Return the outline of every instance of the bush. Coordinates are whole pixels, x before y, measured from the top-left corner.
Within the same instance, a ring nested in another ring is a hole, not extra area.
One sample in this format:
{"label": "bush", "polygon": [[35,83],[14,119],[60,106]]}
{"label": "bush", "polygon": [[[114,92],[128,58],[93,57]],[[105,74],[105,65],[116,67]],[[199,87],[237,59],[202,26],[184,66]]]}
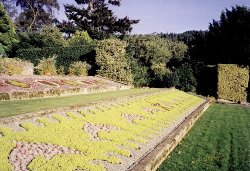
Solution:
{"label": "bush", "polygon": [[17,58],[6,58],[0,57],[0,74],[15,75],[19,75],[23,73],[25,69],[26,64],[27,65],[30,65],[30,63],[26,61],[21,60]]}
{"label": "bush", "polygon": [[87,32],[83,31],[76,31],[72,37],[68,40],[69,45],[72,46],[78,46],[82,45],[91,44],[93,43],[93,41]]}
{"label": "bush", "polygon": [[56,64],[57,68],[64,67],[64,71],[68,71],[69,65],[74,62],[79,61],[85,61],[89,63],[92,67],[93,60],[95,63],[95,54],[93,53],[94,49],[94,45],[85,45],[85,46],[65,47],[55,47],[41,48],[21,49],[18,50],[17,53],[20,58],[23,59],[30,61],[35,65],[37,65],[39,61],[39,60],[46,56],[58,55],[57,56]]}
{"label": "bush", "polygon": [[90,66],[85,62],[75,62],[71,64],[70,63],[69,70],[69,75],[83,76],[87,76],[88,74],[88,70]]}
{"label": "bush", "polygon": [[97,65],[99,65],[100,69],[98,70],[98,74],[105,77],[110,78],[114,80],[128,83],[132,83],[132,76],[128,61],[126,58],[126,49],[125,51],[126,45],[127,47],[126,42],[118,40],[119,39],[104,39],[106,40],[99,41],[96,50],[96,61]]}
{"label": "bush", "polygon": [[168,75],[167,80],[169,87],[173,87],[174,86],[179,89],[188,92],[195,92],[197,84],[197,82],[194,76],[193,71],[190,65],[186,64],[183,64],[183,65],[176,69],[174,73]]}
{"label": "bush", "polygon": [[247,101],[247,91],[249,79],[249,69],[247,68],[243,68],[237,65],[233,64],[219,64],[218,67],[218,88],[217,92],[218,98],[222,99],[229,100],[236,102],[243,101]]}
{"label": "bush", "polygon": [[56,57],[55,55],[53,56],[48,57],[50,58],[44,58],[40,60],[39,61],[39,62],[36,68],[38,74],[41,75],[57,75],[57,72],[55,64],[56,60],[55,62]]}

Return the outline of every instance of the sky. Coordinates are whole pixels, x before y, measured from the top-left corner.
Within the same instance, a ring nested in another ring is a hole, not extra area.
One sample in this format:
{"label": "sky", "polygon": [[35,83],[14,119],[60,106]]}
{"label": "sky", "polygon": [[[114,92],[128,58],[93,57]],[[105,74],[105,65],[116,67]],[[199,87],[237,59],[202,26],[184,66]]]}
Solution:
{"label": "sky", "polygon": [[[139,23],[133,26],[132,34],[136,34],[161,33],[159,32],[168,33],[172,32],[177,33],[181,33],[190,30],[207,30],[209,25],[213,20],[219,20],[222,10],[229,9],[233,6],[238,5],[244,5],[250,8],[250,0],[121,0],[121,7],[111,7],[117,17],[123,17],[127,16],[131,19],[140,19]],[[58,14],[58,19],[66,19],[64,12],[63,4],[73,4],[76,2],[73,0],[58,0],[61,6],[61,8]]]}

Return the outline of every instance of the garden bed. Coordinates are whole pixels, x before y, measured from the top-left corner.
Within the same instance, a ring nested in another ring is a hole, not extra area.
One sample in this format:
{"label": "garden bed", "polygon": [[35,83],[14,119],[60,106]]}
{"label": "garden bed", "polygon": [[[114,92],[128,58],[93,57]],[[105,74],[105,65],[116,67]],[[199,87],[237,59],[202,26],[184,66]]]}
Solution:
{"label": "garden bed", "polygon": [[29,119],[27,121],[15,122],[0,126],[0,135],[1,133],[0,143],[1,147],[0,152],[0,170],[19,170],[23,169],[34,170],[99,170],[126,170],[130,168],[142,158],[146,154],[153,149],[168,135],[174,130],[196,109],[207,100],[205,99],[173,89],[162,91],[132,98],[122,102],[115,102],[99,106],[82,108],[59,114],[51,114],[46,116]]}
{"label": "garden bed", "polygon": [[74,77],[42,76],[0,76],[0,100],[9,100],[22,99],[39,98],[48,97],[65,96],[79,94],[85,94],[110,91],[118,90],[127,89],[131,88],[131,86],[118,83],[103,78],[97,77],[90,77],[92,76],[84,77]]}

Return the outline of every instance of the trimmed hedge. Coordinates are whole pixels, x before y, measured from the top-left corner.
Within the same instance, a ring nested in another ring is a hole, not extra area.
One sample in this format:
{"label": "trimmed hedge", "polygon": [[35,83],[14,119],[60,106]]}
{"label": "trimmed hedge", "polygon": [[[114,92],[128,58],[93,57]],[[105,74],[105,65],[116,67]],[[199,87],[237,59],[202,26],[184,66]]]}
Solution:
{"label": "trimmed hedge", "polygon": [[39,48],[23,49],[19,49],[17,52],[17,56],[22,59],[24,59],[30,61],[36,66],[42,58],[47,58],[50,56],[56,55],[58,56],[56,59],[56,65],[58,69],[61,66],[63,66],[66,72],[68,69],[70,64],[77,61],[87,61],[90,59],[84,59],[90,57],[85,55],[91,54],[91,53],[94,49],[94,45],[83,45],[85,46],[65,47],[57,47]]}
{"label": "trimmed hedge", "polygon": [[247,93],[249,78],[249,69],[247,68],[243,68],[237,65],[233,64],[219,64],[218,67],[218,87],[217,94],[219,99],[231,100],[232,101],[236,102],[247,101]]}

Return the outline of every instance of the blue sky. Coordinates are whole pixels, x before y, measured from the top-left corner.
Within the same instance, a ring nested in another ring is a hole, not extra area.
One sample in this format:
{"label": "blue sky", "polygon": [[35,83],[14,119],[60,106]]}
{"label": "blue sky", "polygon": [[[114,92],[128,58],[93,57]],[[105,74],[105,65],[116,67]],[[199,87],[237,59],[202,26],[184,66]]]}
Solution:
{"label": "blue sky", "polygon": [[[140,19],[139,24],[133,26],[133,29],[132,33],[137,34],[141,34],[157,32],[173,32],[180,33],[189,30],[206,30],[210,22],[214,19],[218,21],[222,10],[226,9],[231,9],[232,6],[239,5],[244,5],[250,7],[250,0],[121,0],[122,3],[120,7],[114,7],[112,8],[116,15],[120,17],[128,16],[132,19]],[[63,4],[67,3],[71,4],[75,2],[74,0],[59,0],[61,7],[59,14],[59,19],[65,18]]]}

